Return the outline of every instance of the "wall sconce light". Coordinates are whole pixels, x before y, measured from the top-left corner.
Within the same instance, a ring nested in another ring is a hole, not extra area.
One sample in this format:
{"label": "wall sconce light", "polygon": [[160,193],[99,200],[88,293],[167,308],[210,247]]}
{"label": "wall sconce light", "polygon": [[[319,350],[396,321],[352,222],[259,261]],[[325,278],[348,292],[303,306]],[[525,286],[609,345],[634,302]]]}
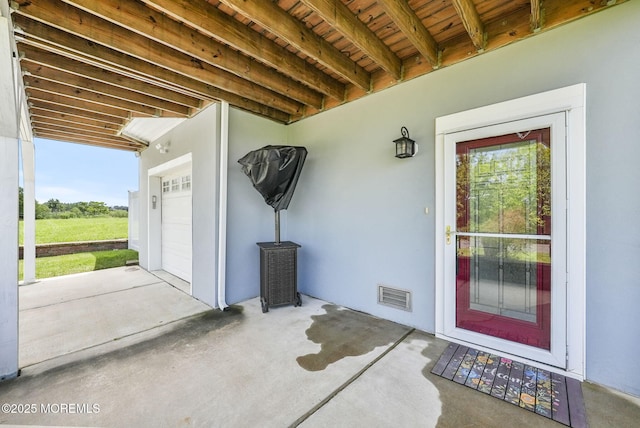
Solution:
{"label": "wall sconce light", "polygon": [[169,152],[170,141],[166,141],[166,142],[156,144],[155,147],[161,154],[164,154]]}
{"label": "wall sconce light", "polygon": [[157,196],[153,195],[152,198],[152,209],[156,209],[157,201]]}
{"label": "wall sconce light", "polygon": [[415,141],[409,138],[409,133],[406,127],[402,126],[401,131],[402,137],[399,138],[393,141],[396,145],[396,153],[395,157],[399,158],[403,158],[412,157],[416,155],[418,146]]}

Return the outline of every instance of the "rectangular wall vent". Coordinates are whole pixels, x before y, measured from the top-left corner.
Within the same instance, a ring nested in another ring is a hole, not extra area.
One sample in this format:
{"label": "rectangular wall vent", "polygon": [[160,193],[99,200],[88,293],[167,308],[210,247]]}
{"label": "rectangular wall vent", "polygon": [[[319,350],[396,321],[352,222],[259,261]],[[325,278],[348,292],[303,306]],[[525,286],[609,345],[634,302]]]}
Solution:
{"label": "rectangular wall vent", "polygon": [[412,311],[411,296],[411,291],[403,290],[382,285],[378,285],[378,303],[399,309],[408,311]]}

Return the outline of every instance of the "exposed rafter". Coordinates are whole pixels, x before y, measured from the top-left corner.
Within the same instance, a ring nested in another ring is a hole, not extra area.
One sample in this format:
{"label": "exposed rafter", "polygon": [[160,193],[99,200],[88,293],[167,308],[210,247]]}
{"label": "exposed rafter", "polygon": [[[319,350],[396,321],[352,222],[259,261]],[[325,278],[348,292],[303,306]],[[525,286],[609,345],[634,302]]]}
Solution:
{"label": "exposed rafter", "polygon": [[372,31],[349,10],[349,8],[339,1],[327,0],[302,0],[302,2],[321,16],[324,20],[350,40],[361,50],[381,66],[384,70],[397,80],[402,80],[402,62]]}
{"label": "exposed rafter", "polygon": [[201,32],[231,46],[248,55],[261,60],[283,73],[305,84],[321,93],[342,101],[344,97],[345,88],[343,84],[327,75],[299,57],[283,48],[257,32],[249,31],[246,26],[214,7],[204,0],[142,0],[149,6],[176,19],[187,20],[189,25]]}
{"label": "exposed rafter", "polygon": [[14,14],[13,18],[23,33],[29,37],[19,34],[17,38],[27,44],[31,44],[75,59],[114,70],[126,70],[121,72],[131,77],[140,78],[149,83],[155,82],[159,85],[175,88],[180,88],[190,94],[197,94],[207,99],[214,100],[224,99],[245,110],[283,122],[287,122],[291,119],[289,114],[275,108],[271,105],[261,103],[219,88],[206,82],[159,66],[104,46],[96,44],[83,38],[38,22],[27,17]]}
{"label": "exposed rafter", "polygon": [[26,94],[35,136],[130,150],[143,150],[147,145],[121,133],[134,117],[189,118],[209,105],[224,100],[232,106],[284,124],[295,122],[414,78],[539,33],[626,1],[597,2],[586,0],[271,0],[10,0],[12,14]]}
{"label": "exposed rafter", "polygon": [[534,33],[540,30],[542,26],[542,17],[541,4],[541,0],[531,0],[531,29]]}
{"label": "exposed rafter", "polygon": [[475,47],[479,51],[484,51],[486,41],[485,38],[484,25],[481,21],[475,6],[472,0],[451,0],[465,28]]}
{"label": "exposed rafter", "polygon": [[[285,94],[301,103],[318,108],[322,107],[322,95],[309,88],[262,64],[196,31],[185,31],[185,26],[154,10],[148,8],[144,4],[127,0],[62,0],[66,3],[72,5],[139,35],[130,41],[134,42],[141,38],[148,38],[158,43],[196,59],[281,94]],[[162,65],[162,58],[157,58],[155,63]]]}
{"label": "exposed rafter", "polygon": [[275,3],[267,1],[222,0],[223,3],[264,27],[269,28],[272,32],[312,58],[335,72],[361,89],[369,92],[371,83],[371,77],[369,73],[350,59],[327,41],[319,36],[301,22],[295,19]]}
{"label": "exposed rafter", "polygon": [[106,84],[113,85],[126,90],[155,97],[160,99],[192,108],[197,109],[201,107],[201,101],[195,97],[187,95],[168,89],[148,84],[140,80],[136,79],[92,65],[78,61],[67,56],[63,56],[26,44],[20,43],[18,47],[21,57],[26,58],[27,63],[33,63],[38,64],[77,75],[86,77]]}
{"label": "exposed rafter", "polygon": [[57,117],[61,116],[73,122],[77,121],[81,123],[85,120],[95,120],[95,121],[113,125],[119,128],[125,125],[129,116],[121,116],[121,117],[109,115],[101,112],[94,112],[79,108],[70,104],[68,105],[56,104],[54,100],[40,100],[34,97],[30,97],[29,103],[31,114],[35,114],[34,112],[51,117]]}
{"label": "exposed rafter", "polygon": [[394,22],[402,32],[428,61],[433,68],[438,68],[440,64],[439,53],[437,43],[429,32],[424,26],[413,10],[409,6],[405,1],[389,0],[380,0],[379,2],[385,12]]}
{"label": "exposed rafter", "polygon": [[162,116],[181,116],[186,117],[190,115],[191,109],[183,105],[157,98],[137,92],[133,92],[129,90],[57,69],[44,65],[35,63],[25,59],[22,63],[23,71],[29,73],[30,77],[25,82],[34,80],[32,76],[38,76],[37,79],[46,80],[53,83],[59,83],[67,86],[73,89],[76,93],[81,94],[81,89],[90,91],[96,94],[128,102],[139,104],[149,109],[167,112]]}
{"label": "exposed rafter", "polygon": [[244,96],[262,104],[270,105],[291,114],[299,114],[303,108],[302,104],[259,85],[197,59],[133,32],[117,26],[91,14],[55,0],[40,0],[36,2],[30,2],[20,7],[16,14],[23,15],[36,20],[52,23],[58,28],[81,37],[94,43],[102,44],[117,51],[217,87],[229,92]]}

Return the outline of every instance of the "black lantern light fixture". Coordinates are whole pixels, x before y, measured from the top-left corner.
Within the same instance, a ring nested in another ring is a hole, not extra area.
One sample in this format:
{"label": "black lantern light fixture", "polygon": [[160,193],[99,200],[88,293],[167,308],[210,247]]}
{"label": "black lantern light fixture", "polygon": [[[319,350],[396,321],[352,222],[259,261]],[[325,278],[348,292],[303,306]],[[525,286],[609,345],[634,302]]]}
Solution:
{"label": "black lantern light fixture", "polygon": [[409,138],[409,133],[406,127],[402,126],[401,129],[401,135],[403,136],[393,141],[396,145],[396,158],[406,158],[415,156],[417,152],[417,145],[415,141]]}
{"label": "black lantern light fixture", "polygon": [[418,151],[418,146],[415,141],[409,138],[409,130],[404,126],[400,129],[401,137],[392,141],[396,144],[396,157],[401,159],[408,158],[415,156]]}
{"label": "black lantern light fixture", "polygon": [[418,146],[415,141],[409,138],[409,130],[404,126],[400,129],[401,137],[392,141],[396,144],[396,157],[401,159],[408,158],[415,156],[418,151]]}

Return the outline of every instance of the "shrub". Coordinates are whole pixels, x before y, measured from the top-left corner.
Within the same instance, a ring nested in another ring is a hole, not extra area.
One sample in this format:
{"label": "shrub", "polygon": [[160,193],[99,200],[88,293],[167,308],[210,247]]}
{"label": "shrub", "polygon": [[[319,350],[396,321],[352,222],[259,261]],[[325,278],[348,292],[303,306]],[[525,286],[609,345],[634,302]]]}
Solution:
{"label": "shrub", "polygon": [[56,217],[54,218],[63,219],[67,219],[76,218],[77,216],[75,213],[67,211],[68,212],[59,212],[54,215]]}
{"label": "shrub", "polygon": [[109,212],[109,216],[119,218],[127,218],[128,216],[128,211],[122,210],[112,210]]}

